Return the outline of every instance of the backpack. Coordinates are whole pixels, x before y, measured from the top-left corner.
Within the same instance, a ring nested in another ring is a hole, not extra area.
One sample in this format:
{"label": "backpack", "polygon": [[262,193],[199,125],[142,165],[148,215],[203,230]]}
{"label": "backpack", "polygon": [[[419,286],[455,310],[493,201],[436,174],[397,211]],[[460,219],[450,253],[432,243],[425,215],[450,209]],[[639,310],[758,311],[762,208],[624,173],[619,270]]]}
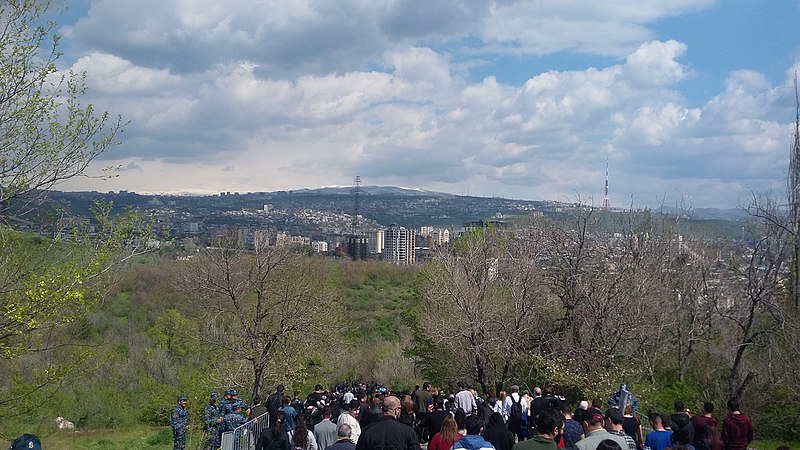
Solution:
{"label": "backpack", "polygon": [[519,400],[515,401],[512,394],[511,396],[512,402],[509,415],[508,422],[515,423],[522,423],[522,413],[521,398],[518,394]]}

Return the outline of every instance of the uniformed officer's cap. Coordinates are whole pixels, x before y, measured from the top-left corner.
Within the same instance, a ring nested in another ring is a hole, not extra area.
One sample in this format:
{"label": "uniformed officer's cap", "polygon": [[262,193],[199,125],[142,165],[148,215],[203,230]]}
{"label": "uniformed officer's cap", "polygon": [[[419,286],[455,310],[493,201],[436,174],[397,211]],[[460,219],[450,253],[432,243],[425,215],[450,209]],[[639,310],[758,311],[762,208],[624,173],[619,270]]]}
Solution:
{"label": "uniformed officer's cap", "polygon": [[236,389],[230,389],[230,391],[231,395],[236,396],[238,395],[238,393]]}
{"label": "uniformed officer's cap", "polygon": [[219,400],[218,399],[218,396],[216,392],[212,392],[210,395],[210,400],[215,401]]}
{"label": "uniformed officer's cap", "polygon": [[177,397],[177,399],[178,401],[187,400],[187,396],[183,394],[182,394]]}
{"label": "uniformed officer's cap", "polygon": [[245,407],[245,406],[244,402],[240,401],[238,401],[233,404],[233,408],[234,410],[242,408],[243,410]]}

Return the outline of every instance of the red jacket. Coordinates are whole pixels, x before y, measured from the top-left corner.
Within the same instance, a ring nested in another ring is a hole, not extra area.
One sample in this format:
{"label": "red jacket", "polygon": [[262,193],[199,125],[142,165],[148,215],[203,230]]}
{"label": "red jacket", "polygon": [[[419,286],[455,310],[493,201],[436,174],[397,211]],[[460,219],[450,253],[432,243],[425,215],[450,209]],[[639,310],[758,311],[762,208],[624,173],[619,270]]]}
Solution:
{"label": "red jacket", "polygon": [[729,413],[724,420],[722,430],[722,438],[725,450],[746,450],[753,438],[752,421],[747,415],[739,413],[740,414]]}

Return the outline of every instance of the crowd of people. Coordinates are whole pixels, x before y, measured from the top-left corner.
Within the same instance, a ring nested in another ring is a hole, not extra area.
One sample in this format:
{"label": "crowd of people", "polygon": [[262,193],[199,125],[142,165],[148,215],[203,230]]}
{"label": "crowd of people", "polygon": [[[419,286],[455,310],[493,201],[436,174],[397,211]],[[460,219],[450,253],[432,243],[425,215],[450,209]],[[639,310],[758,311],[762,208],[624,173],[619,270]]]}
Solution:
{"label": "crowd of people", "polygon": [[[644,420],[638,415],[638,400],[623,387],[605,402],[598,399],[581,401],[574,408],[563,398],[546,389],[535,388],[533,394],[514,385],[496,397],[482,397],[459,382],[457,391],[446,394],[426,383],[410,392],[392,392],[385,387],[351,383],[326,390],[320,385],[302,401],[296,391],[291,397],[280,384],[264,402],[256,396],[251,407],[239,400],[236,390],[229,389],[220,403],[213,392],[203,416],[204,449],[219,449],[221,434],[246,424],[256,424],[266,416],[267,423],[262,425],[254,438],[256,450],[315,450],[418,449],[426,445],[428,450],[468,449],[533,450],[746,450],[753,438],[752,422],[742,411],[734,398],[727,403],[727,414],[721,422],[714,415],[714,404],[704,403],[702,413],[694,415],[681,400],[675,401],[672,414],[649,413]],[[184,450],[188,421],[185,396],[180,396],[171,417],[176,450]]]}

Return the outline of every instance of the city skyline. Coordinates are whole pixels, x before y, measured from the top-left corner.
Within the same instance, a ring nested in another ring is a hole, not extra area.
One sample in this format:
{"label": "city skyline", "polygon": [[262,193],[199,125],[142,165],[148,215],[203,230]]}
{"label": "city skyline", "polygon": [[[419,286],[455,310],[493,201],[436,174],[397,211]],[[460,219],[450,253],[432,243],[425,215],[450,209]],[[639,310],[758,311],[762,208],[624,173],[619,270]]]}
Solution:
{"label": "city skyline", "polygon": [[527,199],[603,203],[607,160],[611,207],[670,205],[685,201],[695,206],[729,208],[744,204],[752,191],[785,190],[794,108],[794,76],[800,69],[800,1],[780,0],[774,2],[691,0],[667,2],[621,0],[594,4],[572,1],[419,2],[413,1],[359,2],[196,1],[60,0],[68,9],[57,18],[63,38],[61,68],[87,71],[87,102],[129,120],[122,142],[93,163],[90,174],[110,165],[120,165],[119,176],[108,181],[81,177],[60,185],[56,189],[210,194],[223,191],[267,191],[349,185],[357,174],[369,184],[403,186],[457,194]]}

